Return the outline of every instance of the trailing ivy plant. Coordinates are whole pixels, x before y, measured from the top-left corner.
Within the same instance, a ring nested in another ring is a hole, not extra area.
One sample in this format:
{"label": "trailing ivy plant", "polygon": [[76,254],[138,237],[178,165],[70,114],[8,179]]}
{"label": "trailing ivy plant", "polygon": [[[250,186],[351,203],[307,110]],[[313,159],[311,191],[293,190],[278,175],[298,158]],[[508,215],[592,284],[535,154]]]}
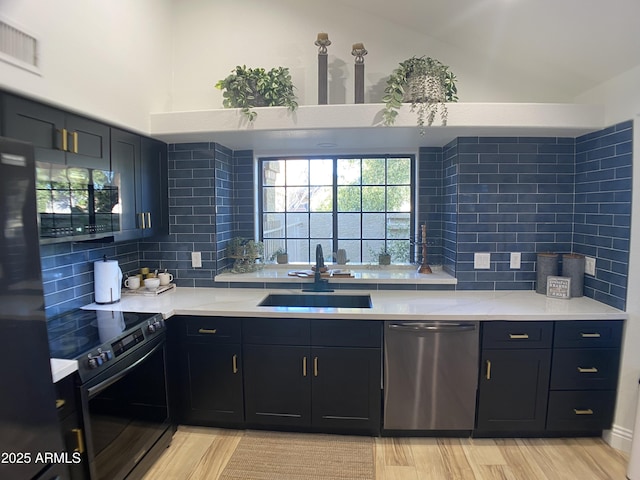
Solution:
{"label": "trailing ivy plant", "polygon": [[418,57],[414,56],[400,63],[398,68],[393,71],[388,80],[383,99],[385,106],[383,113],[383,120],[385,125],[392,125],[395,121],[399,110],[403,102],[411,102],[411,111],[417,112],[417,121],[421,134],[424,134],[424,125],[431,126],[439,108],[443,126],[446,125],[448,113],[445,102],[457,102],[458,98],[456,85],[457,77],[450,71],[448,66],[430,57]]}
{"label": "trailing ivy plant", "polygon": [[263,68],[248,68],[244,65],[235,67],[231,74],[224,79],[217,82],[214,87],[223,91],[223,107],[228,108],[240,108],[242,113],[252,122],[258,114],[251,108],[267,106],[286,106],[290,111],[294,111],[298,105],[288,67],[277,67],[267,71]]}

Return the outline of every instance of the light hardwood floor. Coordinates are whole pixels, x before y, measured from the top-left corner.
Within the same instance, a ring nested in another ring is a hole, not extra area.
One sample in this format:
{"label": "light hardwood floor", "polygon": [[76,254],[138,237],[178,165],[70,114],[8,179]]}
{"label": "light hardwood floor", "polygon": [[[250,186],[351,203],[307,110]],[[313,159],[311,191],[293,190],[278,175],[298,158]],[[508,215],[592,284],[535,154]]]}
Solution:
{"label": "light hardwood floor", "polygon": [[[624,480],[628,459],[626,455],[610,447],[599,438],[553,439],[504,439],[398,438],[383,437],[375,438],[374,455],[376,466],[376,480],[423,480],[427,479],[512,480],[586,480],[605,479]],[[212,428],[180,426],[171,445],[143,480],[217,480],[244,433],[240,431]]]}

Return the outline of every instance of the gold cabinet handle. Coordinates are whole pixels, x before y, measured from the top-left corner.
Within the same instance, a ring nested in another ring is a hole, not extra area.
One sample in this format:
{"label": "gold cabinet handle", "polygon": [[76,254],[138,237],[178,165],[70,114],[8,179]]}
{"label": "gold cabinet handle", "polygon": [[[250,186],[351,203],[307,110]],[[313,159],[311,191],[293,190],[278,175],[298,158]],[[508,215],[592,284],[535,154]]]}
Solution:
{"label": "gold cabinet handle", "polygon": [[137,214],[139,217],[139,228],[142,229],[146,229],[145,218],[144,213],[139,213]]}
{"label": "gold cabinet handle", "polygon": [[72,131],[73,145],[73,153],[78,153],[78,133],[79,132],[75,131],[73,133]]}
{"label": "gold cabinet handle", "polygon": [[152,228],[151,219],[151,213],[149,212],[147,212],[145,213],[146,217],[146,228]]}
{"label": "gold cabinet handle", "polygon": [[577,367],[578,372],[581,373],[597,373],[598,371],[598,369],[594,367],[585,368],[583,367]]}
{"label": "gold cabinet handle", "polygon": [[574,413],[577,415],[593,415],[594,413],[592,409],[574,409]]}
{"label": "gold cabinet handle", "polygon": [[75,428],[71,430],[76,435],[76,439],[77,445],[75,449],[74,448],[74,452],[84,453],[85,450],[84,445],[84,441],[82,429],[78,428]]}
{"label": "gold cabinet handle", "polygon": [[198,331],[198,333],[203,334],[215,334],[217,333],[217,329],[210,329],[200,328]]}
{"label": "gold cabinet handle", "polygon": [[600,338],[602,334],[598,333],[583,333],[581,332],[580,334],[582,338]]}
{"label": "gold cabinet handle", "polygon": [[61,132],[62,136],[62,150],[64,151],[68,151],[68,133],[66,128],[62,128]]}
{"label": "gold cabinet handle", "polygon": [[491,379],[491,362],[490,360],[486,360],[486,379],[489,380]]}
{"label": "gold cabinet handle", "polygon": [[318,375],[318,357],[314,357],[313,367],[314,369],[314,376],[317,377]]}
{"label": "gold cabinet handle", "polygon": [[303,358],[303,376],[306,377],[307,375],[307,358],[305,355]]}
{"label": "gold cabinet handle", "polygon": [[512,339],[528,339],[530,335],[526,334],[509,334],[509,338]]}
{"label": "gold cabinet handle", "polygon": [[63,407],[66,403],[67,402],[63,399],[56,399],[56,409],[59,409]]}
{"label": "gold cabinet handle", "polygon": [[237,374],[238,372],[237,358],[237,354],[234,354],[232,357],[232,370],[234,374]]}

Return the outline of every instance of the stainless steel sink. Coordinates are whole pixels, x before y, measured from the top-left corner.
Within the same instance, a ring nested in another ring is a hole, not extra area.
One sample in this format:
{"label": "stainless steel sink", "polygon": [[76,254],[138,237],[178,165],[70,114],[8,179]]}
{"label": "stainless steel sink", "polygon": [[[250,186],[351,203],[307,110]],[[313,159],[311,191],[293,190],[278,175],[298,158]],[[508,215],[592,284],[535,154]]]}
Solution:
{"label": "stainless steel sink", "polygon": [[268,294],[257,306],[286,307],[312,307],[347,308],[372,308],[372,304],[370,295],[354,295],[300,294]]}

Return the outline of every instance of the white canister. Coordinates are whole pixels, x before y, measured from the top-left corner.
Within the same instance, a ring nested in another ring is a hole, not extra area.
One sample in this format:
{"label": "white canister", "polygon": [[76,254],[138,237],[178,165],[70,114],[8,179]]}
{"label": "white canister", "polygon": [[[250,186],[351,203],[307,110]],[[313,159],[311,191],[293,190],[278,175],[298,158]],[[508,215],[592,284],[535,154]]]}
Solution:
{"label": "white canister", "polygon": [[121,297],[122,272],[116,260],[106,260],[106,258],[102,260],[94,262],[94,280],[95,302],[99,304],[109,304],[118,302]]}

